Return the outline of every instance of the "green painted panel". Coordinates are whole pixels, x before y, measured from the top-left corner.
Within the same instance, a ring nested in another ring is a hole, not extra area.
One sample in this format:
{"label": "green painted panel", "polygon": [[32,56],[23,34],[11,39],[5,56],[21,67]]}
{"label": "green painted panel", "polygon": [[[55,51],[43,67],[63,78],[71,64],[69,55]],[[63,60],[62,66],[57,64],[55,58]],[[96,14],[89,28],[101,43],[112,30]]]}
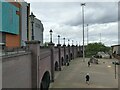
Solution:
{"label": "green painted panel", "polygon": [[2,2],[2,15],[1,13],[2,17],[2,29],[0,29],[0,31],[9,33],[14,34],[19,34],[19,17],[16,13],[16,11],[19,11],[19,8],[15,7],[15,6],[8,2]]}

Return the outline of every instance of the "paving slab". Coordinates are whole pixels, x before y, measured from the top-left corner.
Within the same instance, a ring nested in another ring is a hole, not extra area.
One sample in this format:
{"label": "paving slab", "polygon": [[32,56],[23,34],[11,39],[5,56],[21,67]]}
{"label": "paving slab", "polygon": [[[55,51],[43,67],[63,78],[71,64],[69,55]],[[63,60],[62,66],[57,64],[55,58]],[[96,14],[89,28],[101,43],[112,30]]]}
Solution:
{"label": "paving slab", "polygon": [[[86,58],[84,63],[82,58],[77,58],[70,62],[70,66],[68,66],[64,67],[62,71],[56,72],[55,73],[55,79],[54,83],[52,83],[50,84],[50,88],[118,88],[118,76],[115,80],[115,68],[114,64],[111,63],[114,61],[118,61],[115,59],[99,59],[99,64],[91,64],[90,68],[89,66],[88,68],[87,63],[89,59],[90,58]],[[85,80],[85,76],[88,72],[90,75],[90,85],[86,84]],[[118,72],[117,73],[118,75]]]}

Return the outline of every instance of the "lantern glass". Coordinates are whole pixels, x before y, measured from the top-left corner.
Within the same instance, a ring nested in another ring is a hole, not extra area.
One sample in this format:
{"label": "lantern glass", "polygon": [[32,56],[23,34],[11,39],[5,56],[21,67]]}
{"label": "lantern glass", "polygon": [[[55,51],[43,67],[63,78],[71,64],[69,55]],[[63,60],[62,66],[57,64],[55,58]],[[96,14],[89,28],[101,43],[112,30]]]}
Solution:
{"label": "lantern glass", "polygon": [[31,12],[30,19],[31,17],[31,22],[34,23],[34,21],[35,15],[32,13]]}
{"label": "lantern glass", "polygon": [[52,34],[52,32],[54,31],[50,30],[50,34]]}
{"label": "lantern glass", "polygon": [[58,38],[60,38],[60,35],[58,35]]}

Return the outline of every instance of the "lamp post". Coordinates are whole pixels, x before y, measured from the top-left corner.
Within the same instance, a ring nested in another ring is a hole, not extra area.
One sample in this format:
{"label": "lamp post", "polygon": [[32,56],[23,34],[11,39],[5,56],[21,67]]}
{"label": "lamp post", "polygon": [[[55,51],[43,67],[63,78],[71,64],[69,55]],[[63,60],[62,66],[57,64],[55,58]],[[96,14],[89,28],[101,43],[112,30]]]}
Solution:
{"label": "lamp post", "polygon": [[100,44],[101,42],[101,32],[100,34]]}
{"label": "lamp post", "polygon": [[115,65],[115,80],[116,78],[116,62],[114,63]]}
{"label": "lamp post", "polygon": [[51,28],[50,33],[50,43],[52,43],[52,34],[53,32]]}
{"label": "lamp post", "polygon": [[34,15],[32,11],[30,16],[29,16],[31,20],[32,28],[32,38],[31,36],[32,40],[34,40],[34,25],[33,27],[35,15]]}
{"label": "lamp post", "polygon": [[69,46],[69,41],[70,41],[68,38],[68,44]]}
{"label": "lamp post", "polygon": [[79,41],[79,45],[80,47],[80,43]]}
{"label": "lamp post", "polygon": [[60,44],[60,35],[58,35],[58,44]]}
{"label": "lamp post", "polygon": [[76,40],[76,42],[76,47],[78,44]]}
{"label": "lamp post", "polygon": [[64,42],[64,46],[65,44],[65,38],[63,38]]}
{"label": "lamp post", "polygon": [[74,42],[72,39],[72,46]]}
{"label": "lamp post", "polygon": [[85,54],[84,49],[85,51],[84,46],[84,9],[85,3],[83,3],[81,4],[82,8],[82,15],[83,27],[83,61],[85,61]]}
{"label": "lamp post", "polygon": [[87,24],[87,46],[89,42],[89,37],[88,34],[89,36],[88,32],[88,28],[89,24]]}

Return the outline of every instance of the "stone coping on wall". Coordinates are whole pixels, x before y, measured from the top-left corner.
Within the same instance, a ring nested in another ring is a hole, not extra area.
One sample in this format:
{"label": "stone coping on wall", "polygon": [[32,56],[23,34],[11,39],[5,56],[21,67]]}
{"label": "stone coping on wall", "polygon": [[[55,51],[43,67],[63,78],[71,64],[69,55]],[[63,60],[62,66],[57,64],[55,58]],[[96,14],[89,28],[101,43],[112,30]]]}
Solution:
{"label": "stone coping on wall", "polygon": [[[25,52],[13,54],[9,54],[9,55],[2,56],[2,59],[10,58],[20,56],[31,54],[30,50],[29,52]],[[4,61],[3,60],[3,62],[4,62]]]}
{"label": "stone coping on wall", "polygon": [[48,45],[56,45],[53,43],[48,43]]}
{"label": "stone coping on wall", "polygon": [[40,41],[33,40],[31,41],[25,41],[26,44],[40,44]]}

